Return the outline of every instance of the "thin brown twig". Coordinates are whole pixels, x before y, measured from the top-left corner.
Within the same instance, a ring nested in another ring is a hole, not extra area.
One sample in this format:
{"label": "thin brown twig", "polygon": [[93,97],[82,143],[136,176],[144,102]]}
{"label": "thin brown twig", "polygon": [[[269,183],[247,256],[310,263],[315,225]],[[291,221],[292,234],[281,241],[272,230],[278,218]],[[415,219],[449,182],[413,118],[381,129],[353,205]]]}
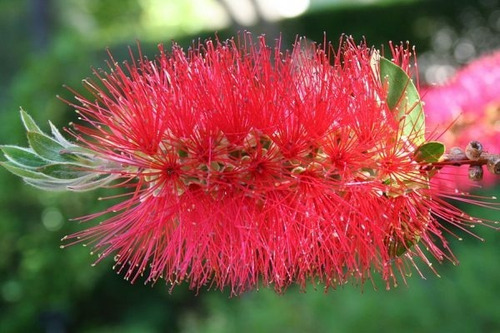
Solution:
{"label": "thin brown twig", "polygon": [[465,151],[457,147],[451,148],[449,153],[444,154],[437,162],[430,163],[426,170],[436,169],[440,169],[445,166],[456,166],[469,165],[469,177],[473,180],[480,180],[482,177],[482,167],[486,166],[487,170],[493,174],[500,175],[500,154],[489,153],[482,150],[482,144],[477,141],[471,141],[466,147]]}

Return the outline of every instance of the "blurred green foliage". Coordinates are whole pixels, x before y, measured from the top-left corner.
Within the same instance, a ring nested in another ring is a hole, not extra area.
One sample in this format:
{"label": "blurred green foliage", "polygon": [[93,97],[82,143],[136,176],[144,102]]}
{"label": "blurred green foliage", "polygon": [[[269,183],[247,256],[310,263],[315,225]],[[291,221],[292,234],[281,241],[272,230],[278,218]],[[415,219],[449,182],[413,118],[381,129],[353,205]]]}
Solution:
{"label": "blurred green foliage", "polygon": [[[108,201],[95,201],[98,195],[109,195],[109,192],[72,194],[44,193],[29,187],[4,170],[0,170],[0,332],[361,332],[371,331],[404,332],[440,331],[447,332],[500,332],[500,308],[497,295],[500,290],[500,267],[498,263],[499,234],[486,229],[476,230],[486,243],[467,236],[462,242],[452,241],[462,265],[458,268],[446,263],[437,267],[442,279],[426,271],[427,281],[415,275],[408,279],[408,287],[402,285],[387,293],[381,283],[377,292],[367,283],[363,292],[350,286],[324,294],[320,285],[316,291],[311,285],[306,294],[293,287],[283,296],[265,289],[229,299],[227,292],[202,291],[197,295],[185,286],[177,287],[172,294],[162,282],[154,286],[131,285],[111,270],[111,258],[94,267],[90,266],[96,258],[89,255],[89,249],[79,246],[60,250],[60,238],[87,227],[69,219],[99,211],[110,205]],[[75,118],[71,109],[55,97],[72,98],[62,83],[78,89],[81,79],[91,75],[90,66],[105,67],[107,45],[119,61],[129,58],[127,45],[134,45],[136,39],[140,39],[144,55],[154,56],[156,43],[137,20],[140,1],[128,0],[87,1],[79,0],[7,0],[0,3],[0,29],[2,37],[0,57],[0,143],[26,145],[18,110],[21,105],[42,125],[49,119],[60,127]],[[256,33],[266,32],[272,39],[281,30],[285,45],[290,45],[297,35],[305,35],[313,40],[322,41],[324,31],[333,41],[342,33],[352,34],[358,39],[365,35],[370,44],[379,45],[388,41],[411,40],[421,52],[431,51],[433,32],[445,24],[460,37],[469,31],[463,22],[463,14],[471,12],[487,15],[498,8],[498,0],[471,1],[459,0],[452,5],[447,1],[385,2],[381,5],[334,8],[310,13],[298,18],[249,28]],[[174,34],[181,45],[188,46],[195,36],[180,35],[182,30],[174,29],[161,34],[164,41],[170,41]],[[493,39],[487,44],[481,39],[476,46],[479,51],[500,46],[500,41]],[[234,27],[217,32],[221,39],[235,34]],[[498,220],[498,212],[481,212],[474,208],[474,212]],[[202,38],[214,36],[213,32],[206,31],[199,34]],[[500,196],[498,187],[487,194]]]}

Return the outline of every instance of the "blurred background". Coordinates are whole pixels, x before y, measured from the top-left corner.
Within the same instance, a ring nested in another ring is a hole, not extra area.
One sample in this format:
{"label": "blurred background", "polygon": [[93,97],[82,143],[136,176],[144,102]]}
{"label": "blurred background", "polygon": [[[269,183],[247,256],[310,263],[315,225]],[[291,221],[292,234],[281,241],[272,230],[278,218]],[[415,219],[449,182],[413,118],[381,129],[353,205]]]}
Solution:
{"label": "blurred background", "polygon": [[[60,249],[61,238],[85,227],[68,220],[106,208],[110,203],[95,200],[101,193],[65,194],[41,192],[24,185],[20,179],[0,169],[0,332],[358,332],[500,332],[500,296],[499,233],[485,228],[477,228],[476,232],[485,242],[466,235],[463,241],[450,240],[461,263],[458,268],[448,263],[436,266],[442,278],[424,270],[427,279],[421,279],[416,273],[396,289],[387,292],[381,282],[375,291],[369,283],[361,290],[350,285],[325,294],[320,286],[310,286],[305,293],[292,286],[284,295],[276,295],[272,290],[262,289],[231,298],[227,292],[201,290],[197,296],[185,286],[176,287],[172,292],[161,282],[145,286],[140,282],[131,285],[111,270],[110,259],[93,268],[89,249],[81,246]],[[108,47],[119,62],[128,59],[128,45],[134,50],[139,40],[144,54],[153,59],[158,43],[170,44],[173,39],[186,48],[193,42],[218,35],[222,40],[246,29],[256,34],[266,33],[269,43],[281,34],[284,47],[290,48],[297,35],[322,43],[324,31],[335,44],[341,34],[346,33],[375,46],[408,40],[418,48],[421,85],[442,84],[454,76],[455,72],[475,59],[500,48],[500,4],[498,0],[456,0],[430,1],[406,0],[1,0],[0,8],[0,143],[27,146],[18,112],[20,105],[47,129],[47,119],[61,128],[74,118],[74,112],[55,96],[72,99],[63,84],[79,89],[81,80],[91,75],[91,67],[105,67]],[[476,207],[464,207],[469,213],[497,220],[500,212],[482,211]],[[472,190],[477,193],[500,196],[498,184]],[[499,116],[492,124],[498,124]]]}

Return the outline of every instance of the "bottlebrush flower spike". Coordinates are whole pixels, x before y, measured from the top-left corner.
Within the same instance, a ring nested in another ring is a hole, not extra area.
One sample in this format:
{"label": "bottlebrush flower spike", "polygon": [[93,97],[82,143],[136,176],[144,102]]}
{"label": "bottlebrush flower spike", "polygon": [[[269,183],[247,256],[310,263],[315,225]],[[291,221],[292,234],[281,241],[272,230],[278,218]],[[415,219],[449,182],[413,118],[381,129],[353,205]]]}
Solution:
{"label": "bottlebrush flower spike", "polygon": [[[22,113],[31,148],[2,147],[7,160],[3,165],[33,185],[48,189],[87,190],[101,185],[131,189],[124,201],[104,211],[79,219],[85,222],[104,216],[106,221],[65,238],[66,244],[82,243],[92,246],[99,255],[97,262],[108,256],[116,258],[114,268],[132,282],[145,275],[144,282],[155,282],[162,277],[174,286],[186,280],[195,289],[205,286],[230,287],[233,295],[262,285],[273,285],[279,293],[295,282],[304,287],[307,281],[320,282],[327,288],[353,281],[363,282],[372,278],[372,271],[379,272],[389,287],[411,270],[408,263],[418,269],[417,258],[429,265],[424,249],[440,261],[447,259],[456,261],[442,232],[452,227],[462,229],[489,222],[470,217],[444,200],[450,198],[497,208],[498,204],[477,201],[451,189],[431,187],[430,180],[447,161],[442,143],[426,141],[422,108],[416,87],[409,78],[411,50],[402,46],[392,48],[395,63],[387,60],[363,43],[357,46],[351,38],[342,40],[337,51],[330,45],[319,47],[298,41],[291,52],[282,53],[279,44],[269,48],[262,36],[255,44],[249,34],[237,41],[209,41],[185,53],[176,45],[168,55],[160,45],[160,54],[154,61],[141,57],[120,65],[112,57],[108,72],[95,70],[96,81],[84,80],[95,101],[76,93],[76,103],[69,102],[80,115],[81,121],[69,130],[77,143],[66,141],[52,125],[53,138],[41,132],[28,115]],[[448,227],[438,222],[438,217],[448,222]],[[470,163],[465,159],[454,163]]]}

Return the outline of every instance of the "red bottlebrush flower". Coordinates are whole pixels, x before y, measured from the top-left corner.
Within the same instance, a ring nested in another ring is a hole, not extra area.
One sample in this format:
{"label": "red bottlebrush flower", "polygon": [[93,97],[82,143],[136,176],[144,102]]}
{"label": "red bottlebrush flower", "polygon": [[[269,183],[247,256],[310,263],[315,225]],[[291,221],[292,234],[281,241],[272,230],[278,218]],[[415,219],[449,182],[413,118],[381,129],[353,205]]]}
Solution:
{"label": "red bottlebrush flower", "polygon": [[[474,61],[462,69],[446,83],[440,86],[428,87],[423,95],[423,99],[425,103],[427,126],[443,134],[438,139],[449,147],[464,147],[471,141],[480,139],[486,149],[496,149],[500,140],[500,50],[492,54],[484,56]],[[467,189],[473,185],[467,179],[467,168],[463,167],[461,171],[444,169],[440,178],[436,180],[442,183],[447,182],[457,183],[460,188]],[[485,173],[484,181],[480,184],[489,185],[495,184],[496,179],[493,175]]]}
{"label": "red bottlebrush flower", "polygon": [[[72,242],[90,244],[101,257],[114,256],[116,270],[132,281],[145,274],[146,282],[165,278],[172,286],[187,280],[195,290],[205,285],[230,288],[234,295],[260,285],[274,285],[278,293],[294,282],[304,287],[307,281],[321,281],[327,289],[353,280],[363,283],[375,271],[380,272],[388,287],[397,281],[395,270],[404,278],[408,261],[417,268],[416,257],[429,264],[424,248],[440,261],[446,258],[454,260],[442,232],[438,217],[459,228],[482,223],[444,201],[440,196],[473,202],[452,192],[430,186],[429,149],[437,144],[425,145],[420,102],[410,103],[415,89],[410,81],[395,83],[392,76],[405,77],[411,53],[407,48],[393,47],[394,56],[403,69],[384,59],[364,44],[357,45],[350,39],[342,40],[337,51],[329,44],[322,48],[298,42],[291,52],[281,53],[280,46],[268,47],[262,37],[254,44],[249,35],[240,41],[209,41],[185,53],[176,45],[169,55],[160,45],[160,54],[155,60],[139,59],[120,65],[112,59],[109,71],[96,71],[96,82],[87,79],[84,83],[96,101],[77,95],[77,103],[69,103],[77,109],[82,121],[70,131],[82,147],[64,141],[58,151],[75,154],[72,170],[79,178],[64,186],[53,178],[37,180],[32,173],[22,176],[35,186],[82,190],[117,181],[115,185],[132,188],[128,198],[104,212],[83,218],[86,222],[102,215],[112,215],[101,223],[68,237]],[[25,126],[35,132],[31,119],[23,114]],[[33,150],[43,156],[35,140],[30,140]]]}

